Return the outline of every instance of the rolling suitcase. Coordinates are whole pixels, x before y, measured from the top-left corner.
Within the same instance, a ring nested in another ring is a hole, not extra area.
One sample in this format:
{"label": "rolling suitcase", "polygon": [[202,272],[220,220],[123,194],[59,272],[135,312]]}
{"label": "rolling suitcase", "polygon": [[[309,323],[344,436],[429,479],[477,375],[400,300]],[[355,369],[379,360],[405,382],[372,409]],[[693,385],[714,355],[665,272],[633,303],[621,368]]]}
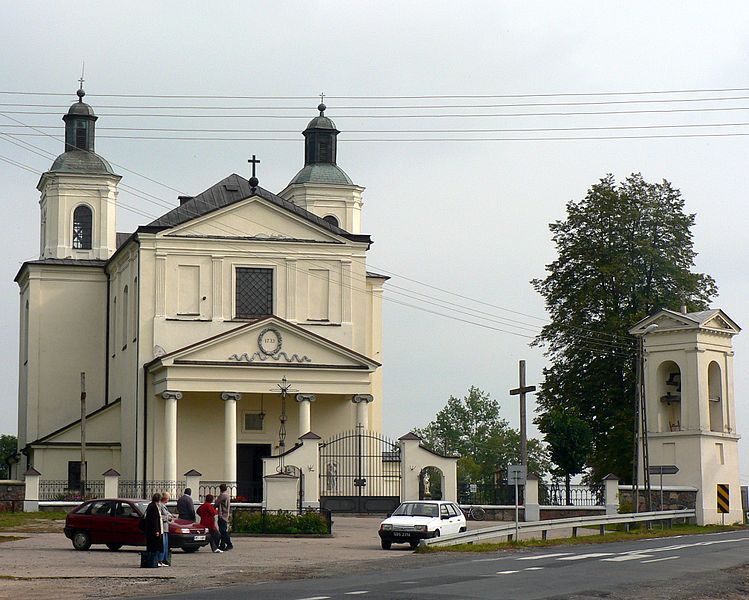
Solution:
{"label": "rolling suitcase", "polygon": [[158,552],[141,551],[140,556],[140,568],[158,568]]}

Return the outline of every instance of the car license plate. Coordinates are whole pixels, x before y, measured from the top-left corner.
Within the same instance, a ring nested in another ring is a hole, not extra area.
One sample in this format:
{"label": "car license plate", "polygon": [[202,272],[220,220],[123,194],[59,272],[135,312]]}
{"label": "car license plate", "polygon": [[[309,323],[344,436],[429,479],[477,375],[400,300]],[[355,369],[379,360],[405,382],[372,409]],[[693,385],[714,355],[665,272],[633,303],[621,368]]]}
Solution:
{"label": "car license plate", "polygon": [[407,532],[399,532],[395,531],[397,532],[393,532],[393,536],[396,537],[407,537],[411,535]]}
{"label": "car license plate", "polygon": [[194,537],[194,541],[204,541],[206,540],[206,536],[204,535],[197,535],[195,536]]}

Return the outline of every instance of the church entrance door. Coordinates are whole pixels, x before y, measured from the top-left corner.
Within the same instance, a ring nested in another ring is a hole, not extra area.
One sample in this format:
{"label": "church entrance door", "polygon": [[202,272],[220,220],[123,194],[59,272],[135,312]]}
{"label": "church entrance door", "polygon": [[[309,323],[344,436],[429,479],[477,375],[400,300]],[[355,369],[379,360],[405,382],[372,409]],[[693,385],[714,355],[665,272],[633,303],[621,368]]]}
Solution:
{"label": "church entrance door", "polygon": [[262,458],[271,455],[271,444],[237,444],[237,487],[236,496],[246,498],[246,502],[262,502],[263,496],[263,469]]}
{"label": "church entrance door", "polygon": [[392,512],[400,502],[400,445],[380,433],[366,431],[359,425],[355,430],[341,433],[320,445],[320,507],[335,512],[362,513],[383,513]]}

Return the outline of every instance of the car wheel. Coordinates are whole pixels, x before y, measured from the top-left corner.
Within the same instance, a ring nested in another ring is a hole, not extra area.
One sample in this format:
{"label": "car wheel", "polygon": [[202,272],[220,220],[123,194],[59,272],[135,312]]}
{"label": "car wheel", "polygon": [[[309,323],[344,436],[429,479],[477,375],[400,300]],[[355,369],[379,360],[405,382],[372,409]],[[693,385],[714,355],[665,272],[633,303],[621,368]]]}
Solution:
{"label": "car wheel", "polygon": [[390,550],[392,542],[387,540],[381,540],[381,546],[383,550]]}
{"label": "car wheel", "polygon": [[466,532],[467,531],[467,527],[461,527],[459,530],[460,533]]}
{"label": "car wheel", "polygon": [[419,542],[417,541],[411,541],[409,543],[411,550],[415,550],[418,548],[419,544]]}
{"label": "car wheel", "polygon": [[199,547],[197,546],[193,546],[189,547],[183,547],[182,549],[184,553],[193,553],[199,550]]}
{"label": "car wheel", "polygon": [[90,536],[87,532],[83,531],[76,531],[73,536],[72,541],[73,545],[75,549],[80,551],[84,551],[89,549],[91,545],[91,540]]}
{"label": "car wheel", "polygon": [[107,543],[106,545],[109,550],[112,551],[117,551],[121,548],[123,544],[119,543]]}
{"label": "car wheel", "polygon": [[440,537],[440,531],[438,530],[436,530],[434,534],[435,539]]}

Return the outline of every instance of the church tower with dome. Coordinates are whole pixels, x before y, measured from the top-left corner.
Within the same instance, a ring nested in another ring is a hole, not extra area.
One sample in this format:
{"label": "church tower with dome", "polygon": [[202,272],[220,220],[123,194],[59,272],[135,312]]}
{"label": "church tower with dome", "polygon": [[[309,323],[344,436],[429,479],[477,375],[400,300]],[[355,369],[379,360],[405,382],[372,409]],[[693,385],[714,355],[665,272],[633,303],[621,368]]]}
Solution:
{"label": "church tower with dome", "polygon": [[107,260],[116,251],[116,235],[115,222],[117,187],[121,177],[116,175],[107,161],[95,153],[95,123],[97,118],[91,106],[82,101],[86,93],[82,88],[77,91],[78,99],[63,117],[65,124],[65,148],[63,153],[57,157],[50,169],[42,175],[37,187],[41,194],[40,204],[41,214],[40,258]]}
{"label": "church tower with dome", "polygon": [[278,195],[319,216],[335,226],[356,234],[361,233],[361,216],[363,187],[353,184],[350,178],[337,164],[337,137],[339,133],[333,121],[325,115],[326,105],[322,102],[318,107],[319,115],[310,121],[303,133],[305,140],[305,165]]}

